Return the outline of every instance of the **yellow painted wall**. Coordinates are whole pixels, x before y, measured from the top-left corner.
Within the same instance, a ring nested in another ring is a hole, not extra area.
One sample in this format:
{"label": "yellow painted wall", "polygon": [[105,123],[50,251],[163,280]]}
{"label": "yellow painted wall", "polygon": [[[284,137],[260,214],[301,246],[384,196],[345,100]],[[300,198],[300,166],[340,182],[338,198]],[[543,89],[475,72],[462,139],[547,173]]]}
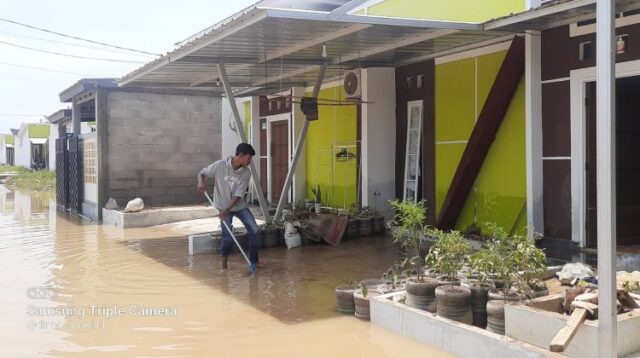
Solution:
{"label": "yellow painted wall", "polygon": [[434,20],[466,22],[482,22],[514,13],[525,11],[525,0],[387,0],[368,8],[367,14],[371,15]]}
{"label": "yellow painted wall", "polygon": [[[439,213],[453,177],[472,131],[477,117],[480,113],[506,54],[506,50],[495,53],[443,64],[436,65],[436,109],[436,209]],[[525,100],[523,79],[520,84],[465,205],[457,224],[457,229],[464,230],[474,221],[474,207],[478,225],[494,221],[509,231],[515,226],[522,229],[526,223],[526,212],[518,221],[526,196],[525,126]]]}
{"label": "yellow painted wall", "polygon": [[[355,159],[344,162],[337,161],[332,153],[332,145],[354,145],[357,137],[357,107],[353,106],[319,106],[319,120],[311,122],[305,146],[306,159],[307,193],[307,198],[313,199],[312,188],[319,184],[321,189],[323,205],[341,208],[345,206],[345,187],[347,192],[346,197],[346,208],[357,202],[357,172]],[[330,88],[321,89],[319,99],[327,99],[340,100],[346,97],[342,85]],[[348,148],[352,153],[356,153],[356,148]]]}

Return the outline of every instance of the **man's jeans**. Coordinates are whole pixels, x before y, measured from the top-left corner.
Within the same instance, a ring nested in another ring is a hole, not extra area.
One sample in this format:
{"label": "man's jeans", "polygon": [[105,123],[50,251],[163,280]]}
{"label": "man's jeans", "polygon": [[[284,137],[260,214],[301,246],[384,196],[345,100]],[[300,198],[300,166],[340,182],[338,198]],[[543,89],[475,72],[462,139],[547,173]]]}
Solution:
{"label": "man's jeans", "polygon": [[[226,220],[225,220],[231,230],[233,230],[232,221],[234,216],[238,218],[246,228],[249,238],[249,259],[251,263],[256,264],[259,262],[258,253],[261,241],[261,231],[256,222],[254,217],[249,208],[247,208],[234,212],[230,212]],[[235,244],[227,229],[223,226],[222,221],[220,223],[222,231],[222,237],[221,250],[222,256],[229,256]]]}

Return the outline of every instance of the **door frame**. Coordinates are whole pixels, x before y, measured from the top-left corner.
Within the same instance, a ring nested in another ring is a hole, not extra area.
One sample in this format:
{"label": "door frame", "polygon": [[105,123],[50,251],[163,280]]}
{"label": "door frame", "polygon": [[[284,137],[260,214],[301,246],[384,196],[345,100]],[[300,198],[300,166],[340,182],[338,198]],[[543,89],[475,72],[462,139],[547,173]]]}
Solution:
{"label": "door frame", "polygon": [[424,100],[420,99],[421,100],[407,101],[407,127],[406,136],[405,155],[404,153],[405,161],[403,188],[403,200],[407,200],[407,181],[409,174],[409,164],[408,155],[410,144],[411,120],[411,109],[415,106],[420,107],[420,115],[418,131],[419,135],[418,144],[418,149],[416,161],[416,166],[415,191],[413,200],[417,202],[420,185],[422,185],[421,178],[422,169],[420,162],[422,156],[423,140],[424,105]]}
{"label": "door frame", "polygon": [[[267,125],[267,183],[268,193],[267,200],[273,204],[272,163],[272,154],[271,150],[272,138],[272,122],[287,121],[288,153],[287,157],[288,159],[288,169],[291,169],[292,145],[291,120],[292,116],[291,113],[284,113],[282,114],[274,115],[265,117]],[[289,195],[288,202],[291,202],[291,195]]]}
{"label": "door frame", "polygon": [[[587,83],[596,81],[596,67],[591,67],[570,71],[570,93],[571,115],[571,195],[572,241],[578,243],[580,247],[586,247],[587,243],[586,231],[587,219],[587,193],[586,155],[587,147],[586,128],[587,112],[585,104]],[[640,60],[616,63],[615,70],[616,79],[628,77],[640,76]]]}

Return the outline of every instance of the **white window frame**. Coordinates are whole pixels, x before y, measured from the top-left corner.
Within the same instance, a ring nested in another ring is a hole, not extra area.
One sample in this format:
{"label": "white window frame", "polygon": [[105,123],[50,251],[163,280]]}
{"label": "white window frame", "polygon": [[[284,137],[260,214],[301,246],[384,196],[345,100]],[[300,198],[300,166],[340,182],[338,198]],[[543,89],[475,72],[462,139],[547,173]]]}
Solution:
{"label": "white window frame", "polygon": [[409,174],[409,150],[410,146],[411,120],[412,108],[416,107],[420,107],[420,117],[417,129],[419,133],[418,140],[418,149],[416,155],[416,165],[415,180],[414,195],[413,202],[418,200],[419,179],[421,170],[420,163],[422,144],[422,126],[424,119],[424,104],[423,100],[417,100],[415,101],[411,101],[407,103],[407,130],[405,154],[405,166],[403,188],[403,199],[407,201],[407,192],[408,186],[407,186]]}

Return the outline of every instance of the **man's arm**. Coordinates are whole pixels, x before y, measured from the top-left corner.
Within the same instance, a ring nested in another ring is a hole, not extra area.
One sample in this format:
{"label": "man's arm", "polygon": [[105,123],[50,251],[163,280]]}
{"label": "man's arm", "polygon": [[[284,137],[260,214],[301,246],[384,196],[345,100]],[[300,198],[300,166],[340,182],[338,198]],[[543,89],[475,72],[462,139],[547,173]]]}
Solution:
{"label": "man's arm", "polygon": [[241,199],[241,197],[235,196],[233,196],[231,201],[228,207],[221,211],[220,211],[219,215],[220,219],[225,220],[228,216],[231,210]]}
{"label": "man's arm", "polygon": [[209,166],[202,169],[197,176],[197,184],[198,192],[203,194],[206,190],[205,183],[205,177],[214,177],[215,165],[215,163],[214,163],[210,165]]}

